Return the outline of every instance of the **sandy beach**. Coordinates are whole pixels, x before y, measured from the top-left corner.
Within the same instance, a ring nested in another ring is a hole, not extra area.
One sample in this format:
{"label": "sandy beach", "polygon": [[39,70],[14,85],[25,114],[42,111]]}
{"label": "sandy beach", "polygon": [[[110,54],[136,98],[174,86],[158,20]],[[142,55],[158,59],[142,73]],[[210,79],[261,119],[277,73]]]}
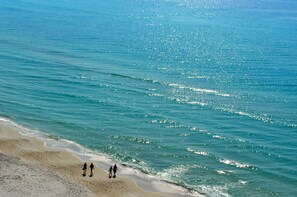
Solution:
{"label": "sandy beach", "polygon": [[107,172],[95,166],[93,177],[86,176],[82,176],[82,171],[83,161],[76,157],[66,150],[56,149],[45,147],[45,143],[36,138],[24,136],[19,133],[16,128],[5,122],[0,122],[0,192],[2,197],[15,196],[116,196],[129,196],[133,197],[140,196],[169,196],[163,194],[145,191],[138,187],[134,181],[123,177],[118,177],[115,179],[110,179]]}

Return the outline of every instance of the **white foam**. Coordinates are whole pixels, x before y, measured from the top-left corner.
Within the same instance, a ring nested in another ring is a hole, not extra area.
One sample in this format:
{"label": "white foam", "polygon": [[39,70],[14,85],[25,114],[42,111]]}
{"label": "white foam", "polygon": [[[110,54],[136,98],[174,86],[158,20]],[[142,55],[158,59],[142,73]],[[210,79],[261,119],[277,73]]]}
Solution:
{"label": "white foam", "polygon": [[268,123],[276,123],[276,121],[272,120],[273,119],[264,116],[256,115],[251,114],[243,111],[238,111],[231,108],[226,108],[218,107],[213,108],[215,109],[231,113],[236,114],[243,116],[249,117],[249,118],[257,120]]}
{"label": "white foam", "polygon": [[195,131],[203,132],[204,133],[208,132],[208,131],[204,129],[200,129],[196,127],[191,127],[190,130]]}
{"label": "white foam", "polygon": [[200,151],[196,151],[193,153],[200,155],[208,156],[209,154],[206,152]]}
{"label": "white foam", "polygon": [[245,140],[241,139],[237,138],[239,139],[236,139],[237,141],[242,142],[247,142]]}
{"label": "white foam", "polygon": [[202,166],[193,164],[191,165],[173,165],[169,168],[165,169],[162,171],[157,173],[157,176],[161,179],[169,180],[173,180],[177,178],[181,177],[189,170],[193,168],[203,168]]}
{"label": "white foam", "polygon": [[217,95],[225,97],[230,97],[231,95],[230,94],[222,93],[218,93]]}
{"label": "white foam", "polygon": [[226,175],[231,175],[229,174],[233,171],[229,170],[225,171],[227,170],[223,171],[225,170],[217,170],[216,172],[219,174]]}
{"label": "white foam", "polygon": [[188,133],[182,133],[178,135],[181,137],[187,137],[191,135]]}
{"label": "white foam", "polygon": [[[277,124],[282,125],[293,128],[297,128],[297,125],[295,124],[284,122],[277,121],[265,116],[261,115],[254,115],[250,113],[242,111],[239,111],[232,108],[229,108],[214,106],[205,102],[195,101],[190,101],[188,100],[175,97],[166,97],[168,99],[180,103],[194,105],[198,105],[203,107],[205,106],[209,106],[212,108],[216,110],[220,110],[226,112],[248,117],[255,120],[261,121],[267,123]],[[178,84],[169,84],[167,85],[183,89],[189,89],[206,93],[214,94],[220,96],[228,97],[232,95],[228,94],[220,93],[214,90],[203,89],[186,87]],[[150,96],[160,97],[164,97],[166,96],[164,96],[160,94],[150,94]]]}
{"label": "white foam", "polygon": [[150,123],[159,124],[174,124],[175,122],[176,121],[166,119],[160,120],[156,119],[151,121],[150,122]]}
{"label": "white foam", "polygon": [[188,104],[197,105],[203,106],[207,106],[208,104],[203,102],[193,101],[189,102],[188,103]]}
{"label": "white foam", "polygon": [[212,94],[225,97],[229,97],[232,95],[225,93],[221,93],[215,90],[207,89],[198,88],[190,87],[179,84],[171,83],[169,83],[166,85],[180,89],[185,89],[197,92]]}
{"label": "white foam", "polygon": [[224,175],[228,173],[224,172],[226,171],[220,170],[215,171],[219,174],[224,174]]}
{"label": "white foam", "polygon": [[155,93],[151,94],[149,94],[149,96],[158,97],[163,97],[163,95]]}
{"label": "white foam", "polygon": [[219,186],[220,185],[212,186],[206,185],[202,185],[196,186],[205,193],[211,195],[213,197],[229,197],[231,196],[227,193],[229,188],[226,183],[225,185]]}
{"label": "white foam", "polygon": [[192,153],[200,155],[209,156],[209,153],[202,151],[196,150],[191,148],[187,148],[187,151],[192,152]]}
{"label": "white foam", "polygon": [[249,182],[241,180],[240,180],[238,182],[240,183],[238,184],[245,185]]}
{"label": "white foam", "polygon": [[0,116],[0,121],[12,124],[15,124],[13,122],[8,119],[1,117]]}
{"label": "white foam", "polygon": [[179,177],[183,175],[184,173],[190,169],[190,166],[178,165],[177,166],[173,166],[170,168],[166,169],[161,172],[158,172],[157,175],[162,179],[170,180],[174,177]]}
{"label": "white foam", "polygon": [[229,165],[238,167],[239,168],[247,168],[252,167],[250,165],[246,164],[245,164],[231,160],[225,159],[219,159],[219,162]]}
{"label": "white foam", "polygon": [[[244,185],[248,184],[248,182],[243,180],[240,180],[236,182],[226,183],[222,185],[217,185],[213,186],[207,185],[199,185],[196,187],[200,189],[199,190],[204,192],[204,193],[208,194],[213,197],[230,197],[232,196],[228,194],[228,190],[232,189],[233,188],[243,187]],[[219,171],[221,172],[225,172],[221,174],[223,174],[227,171]],[[226,172],[230,172],[232,171],[228,171]]]}
{"label": "white foam", "polygon": [[211,137],[219,139],[224,139],[226,138],[218,135],[214,135]]}

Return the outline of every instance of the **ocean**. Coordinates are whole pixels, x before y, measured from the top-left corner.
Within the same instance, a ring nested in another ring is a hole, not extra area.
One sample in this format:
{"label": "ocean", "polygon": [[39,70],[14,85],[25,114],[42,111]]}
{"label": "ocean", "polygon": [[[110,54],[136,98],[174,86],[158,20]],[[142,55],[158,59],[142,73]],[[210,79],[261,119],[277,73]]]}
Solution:
{"label": "ocean", "polygon": [[0,6],[0,115],[2,120],[8,120],[31,130],[46,134],[51,138],[77,143],[82,147],[159,179],[187,189],[188,194],[203,193],[210,197],[253,196],[266,197],[278,196],[292,197],[297,195],[297,19],[297,2],[293,0],[141,0],[79,0],[75,1],[65,0],[42,1],[38,0],[1,0]]}

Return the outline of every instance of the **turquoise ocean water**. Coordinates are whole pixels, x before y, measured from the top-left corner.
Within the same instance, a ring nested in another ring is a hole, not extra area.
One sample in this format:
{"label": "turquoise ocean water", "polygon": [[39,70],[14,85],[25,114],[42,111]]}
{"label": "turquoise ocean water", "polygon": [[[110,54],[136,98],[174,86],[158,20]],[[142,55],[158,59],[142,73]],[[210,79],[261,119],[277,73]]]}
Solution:
{"label": "turquoise ocean water", "polygon": [[107,1],[97,0],[56,0],[52,1],[30,0],[0,0],[0,116],[26,127],[46,133],[52,137],[74,141],[84,147],[156,177],[189,189],[190,194],[197,192],[213,196],[297,196],[297,21],[297,2],[293,0],[282,1],[272,0],[114,0]]}

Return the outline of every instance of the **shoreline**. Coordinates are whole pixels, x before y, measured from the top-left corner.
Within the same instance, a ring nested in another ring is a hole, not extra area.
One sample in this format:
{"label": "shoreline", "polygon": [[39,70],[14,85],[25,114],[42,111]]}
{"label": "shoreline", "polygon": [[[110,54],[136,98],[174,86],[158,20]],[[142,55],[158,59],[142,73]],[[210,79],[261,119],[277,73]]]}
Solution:
{"label": "shoreline", "polygon": [[[93,152],[82,147],[74,142],[66,140],[59,140],[51,138],[47,135],[40,132],[32,132],[32,130],[25,128],[7,119],[0,119],[0,152],[1,152],[7,155],[17,157],[31,165],[37,165],[49,170],[68,180],[74,181],[88,190],[95,196],[172,196],[176,197],[193,196],[204,196],[201,194],[192,194],[182,187],[174,185],[162,180],[158,180],[150,175],[143,173],[136,169],[121,164],[117,164],[119,168],[117,179],[109,179],[107,170],[110,165],[115,163],[112,160],[104,156],[101,156]],[[84,162],[87,162],[88,166],[92,162],[95,164],[94,177],[88,178],[81,176],[82,171],[81,169]],[[12,144],[16,143],[14,149],[8,148],[7,146]],[[25,150],[26,154],[23,153]]]}

